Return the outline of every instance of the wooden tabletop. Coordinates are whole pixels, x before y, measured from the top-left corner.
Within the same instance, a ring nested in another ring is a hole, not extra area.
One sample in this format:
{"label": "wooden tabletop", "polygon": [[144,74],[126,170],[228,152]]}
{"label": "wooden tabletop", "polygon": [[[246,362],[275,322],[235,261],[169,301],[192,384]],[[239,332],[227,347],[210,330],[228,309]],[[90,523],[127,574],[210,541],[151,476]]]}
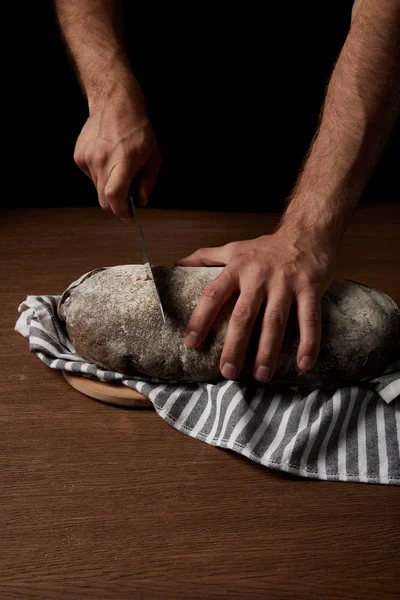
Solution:
{"label": "wooden tabletop", "polygon": [[[59,294],[78,276],[96,267],[141,262],[132,224],[117,220],[97,208],[12,210],[1,214],[0,419],[0,597],[5,600],[18,598],[179,600],[284,598],[311,599],[395,598],[400,588],[400,488],[388,486],[304,480],[265,468],[229,450],[218,449],[176,431],[152,410],[116,408],[87,398],[69,386],[60,373],[49,369],[28,351],[28,342],[14,331],[18,305],[29,294]],[[140,212],[153,263],[168,264],[201,246],[219,245],[231,240],[244,239],[272,231],[279,215],[146,210]],[[400,204],[359,207],[342,242],[337,275],[361,281],[388,293],[400,304]]]}

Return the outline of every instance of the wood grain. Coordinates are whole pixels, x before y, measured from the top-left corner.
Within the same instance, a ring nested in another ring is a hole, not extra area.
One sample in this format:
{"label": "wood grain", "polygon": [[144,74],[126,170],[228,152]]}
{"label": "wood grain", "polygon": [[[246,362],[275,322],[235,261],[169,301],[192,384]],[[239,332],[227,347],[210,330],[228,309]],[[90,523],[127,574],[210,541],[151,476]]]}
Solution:
{"label": "wood grain", "polygon": [[63,371],[62,373],[67,382],[75,389],[81,393],[91,398],[99,400],[106,403],[123,407],[138,408],[154,408],[153,404],[147,397],[135,390],[120,383],[103,382],[91,380],[83,376],[75,375],[69,372]]}
{"label": "wood grain", "polygon": [[[400,563],[399,489],[385,486],[304,480],[264,468],[228,450],[217,449],[174,430],[154,412],[113,407],[85,397],[67,384],[60,372],[50,370],[28,351],[27,341],[14,332],[18,304],[29,294],[60,293],[77,277],[95,267],[140,262],[140,254],[131,225],[117,220],[95,208],[79,209],[33,209],[1,213],[0,316],[1,411],[0,460],[0,598],[5,599],[175,599],[345,599],[398,598]],[[140,212],[153,263],[166,265],[200,247],[253,237],[273,230],[278,216],[265,214],[230,214],[151,210]],[[359,208],[344,238],[338,263],[338,275],[377,287],[400,302],[400,205],[375,205]]]}

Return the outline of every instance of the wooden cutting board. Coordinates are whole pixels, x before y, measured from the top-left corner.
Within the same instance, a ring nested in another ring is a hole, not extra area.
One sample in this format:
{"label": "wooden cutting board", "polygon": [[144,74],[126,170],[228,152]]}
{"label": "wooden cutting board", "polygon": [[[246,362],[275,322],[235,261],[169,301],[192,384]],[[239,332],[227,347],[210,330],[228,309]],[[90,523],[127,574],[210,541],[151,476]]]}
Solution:
{"label": "wooden cutting board", "polygon": [[63,371],[63,374],[67,382],[76,390],[87,396],[106,403],[120,406],[138,408],[154,408],[152,402],[145,396],[137,391],[118,383],[108,383],[95,381],[82,376],[75,375],[69,372]]}

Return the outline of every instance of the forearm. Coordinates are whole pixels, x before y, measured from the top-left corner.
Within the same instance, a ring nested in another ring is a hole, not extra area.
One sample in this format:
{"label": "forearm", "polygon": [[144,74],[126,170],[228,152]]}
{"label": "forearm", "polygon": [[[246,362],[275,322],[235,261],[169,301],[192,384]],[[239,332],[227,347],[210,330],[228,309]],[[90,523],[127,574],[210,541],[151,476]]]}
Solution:
{"label": "forearm", "polygon": [[371,172],[378,160],[399,113],[400,101],[400,6],[399,0],[364,0],[358,11],[335,67],[328,87],[319,128],[285,214],[282,221],[283,227],[312,232],[321,238],[337,245],[348,221],[365,187]]}
{"label": "forearm", "polygon": [[138,111],[143,109],[143,101],[139,86],[131,71],[130,65],[123,46],[122,33],[122,9],[120,0],[54,0],[55,9],[64,39],[74,63],[84,92],[87,97],[90,109],[101,99],[108,97],[116,93],[132,93],[137,97]]}

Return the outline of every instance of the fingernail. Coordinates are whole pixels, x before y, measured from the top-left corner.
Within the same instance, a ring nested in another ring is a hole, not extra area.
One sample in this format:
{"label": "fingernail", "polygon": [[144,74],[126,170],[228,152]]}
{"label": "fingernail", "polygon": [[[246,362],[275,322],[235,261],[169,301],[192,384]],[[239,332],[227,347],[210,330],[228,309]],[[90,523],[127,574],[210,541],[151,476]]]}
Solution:
{"label": "fingernail", "polygon": [[312,357],[308,356],[303,356],[300,362],[300,369],[304,371],[311,369],[313,362],[313,361]]}
{"label": "fingernail", "polygon": [[193,331],[189,331],[185,338],[185,341],[188,347],[194,347],[197,343],[199,339],[199,335],[197,332]]}
{"label": "fingernail", "polygon": [[260,381],[266,382],[269,379],[271,370],[268,367],[261,365],[257,367],[255,374],[255,378]]}
{"label": "fingernail", "polygon": [[221,372],[224,378],[229,379],[233,379],[236,377],[237,373],[237,368],[235,364],[227,362],[223,366]]}

